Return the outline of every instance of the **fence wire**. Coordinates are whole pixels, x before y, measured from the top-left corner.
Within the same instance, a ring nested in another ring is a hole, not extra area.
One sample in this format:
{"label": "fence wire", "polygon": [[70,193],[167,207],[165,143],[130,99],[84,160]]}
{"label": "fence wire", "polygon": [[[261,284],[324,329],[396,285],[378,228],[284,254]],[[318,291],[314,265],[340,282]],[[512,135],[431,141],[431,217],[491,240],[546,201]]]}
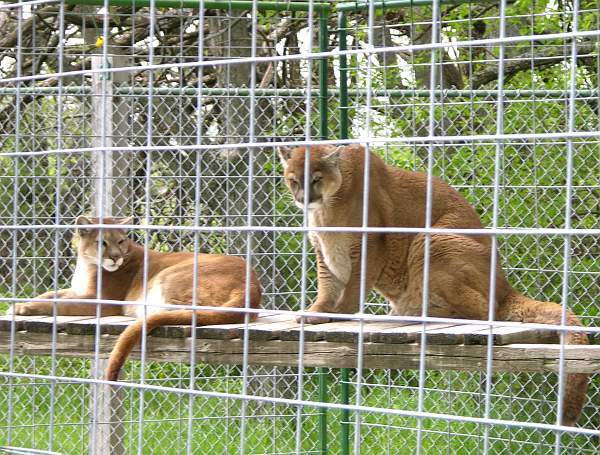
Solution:
{"label": "fence wire", "polygon": [[[262,307],[274,314],[307,309],[317,295],[316,259],[309,241],[309,222],[282,183],[283,170],[276,150],[279,144],[359,143],[392,165],[439,176],[458,190],[476,209],[498,249],[498,257],[512,286],[533,299],[560,303],[577,314],[594,341],[600,316],[600,5],[597,0],[486,2],[392,0],[385,2],[98,0],[0,2],[0,175],[0,312],[48,291],[69,288],[75,268],[74,225],[79,214],[135,218],[130,235],[148,250],[208,252],[242,256],[256,271],[263,290]],[[361,331],[356,342],[358,369],[307,366],[303,355],[308,324],[302,324],[297,347],[297,364],[286,366],[255,365],[248,361],[252,345],[246,326],[241,364],[197,362],[195,336],[188,351],[159,362],[145,354],[154,337],[142,337],[142,355],[127,362],[118,393],[107,389],[97,369],[104,363],[99,329],[90,338],[93,348],[65,347],[58,320],[40,355],[22,355],[15,324],[0,335],[0,453],[27,453],[362,454],[597,453],[600,424],[600,375],[591,374],[585,409],[575,429],[557,426],[557,414],[563,395],[559,373],[495,371],[491,343],[481,372],[425,369],[427,339],[423,332],[416,369],[362,368],[365,345]],[[359,320],[392,321],[389,302],[377,293],[365,293],[366,249],[368,209],[361,210],[363,250]],[[114,415],[103,415],[101,399],[113,392]],[[429,317],[426,291],[422,316],[411,320],[445,321]],[[553,365],[564,370],[564,348]],[[418,231],[431,233],[431,219]]]}

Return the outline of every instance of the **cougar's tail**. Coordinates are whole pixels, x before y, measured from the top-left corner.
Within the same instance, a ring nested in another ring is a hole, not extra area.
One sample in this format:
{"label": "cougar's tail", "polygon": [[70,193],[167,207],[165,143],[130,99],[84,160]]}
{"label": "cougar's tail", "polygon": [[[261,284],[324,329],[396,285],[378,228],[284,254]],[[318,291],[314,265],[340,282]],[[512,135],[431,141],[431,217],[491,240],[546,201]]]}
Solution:
{"label": "cougar's tail", "polygon": [[[126,329],[119,337],[110,355],[108,365],[105,371],[105,379],[111,381],[117,381],[120,370],[128,356],[134,347],[141,339],[143,330],[143,320],[139,319],[126,328]],[[147,316],[146,321],[147,333],[160,326],[171,325],[192,325],[193,310],[171,310],[153,313]],[[244,313],[240,312],[233,312],[209,310],[196,310],[197,320],[197,326],[201,326],[219,324],[240,323],[244,321]],[[250,319],[254,319],[253,314]]]}
{"label": "cougar's tail", "polygon": [[[499,308],[499,319],[511,321],[560,325],[562,312],[561,306],[555,303],[536,301],[519,294],[515,291],[507,296]],[[586,399],[588,380],[588,374],[578,373],[567,373],[562,410],[561,425],[574,426],[581,414]],[[589,344],[588,338],[585,332],[567,331],[565,335],[565,344],[578,345],[585,345]],[[571,311],[567,311],[566,324],[570,326],[582,326],[581,322]]]}

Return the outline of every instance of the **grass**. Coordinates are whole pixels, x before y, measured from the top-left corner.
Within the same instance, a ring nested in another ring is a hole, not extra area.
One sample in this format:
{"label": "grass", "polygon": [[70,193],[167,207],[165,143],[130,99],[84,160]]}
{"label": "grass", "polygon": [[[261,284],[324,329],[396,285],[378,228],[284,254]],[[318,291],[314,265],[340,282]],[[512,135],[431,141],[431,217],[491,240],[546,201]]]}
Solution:
{"label": "grass", "polygon": [[[138,443],[143,445],[142,453],[180,454],[186,452],[189,441],[193,453],[208,454],[240,453],[242,401],[233,399],[222,399],[198,396],[191,401],[186,394],[160,391],[141,391],[123,388],[121,392],[120,418],[123,423],[123,444],[126,453],[137,453]],[[91,389],[88,385],[65,382],[52,383],[33,378],[17,378],[10,384],[8,378],[0,376],[0,444],[6,444],[10,427],[11,445],[52,450],[66,454],[87,453],[89,441],[88,429],[91,418]],[[497,374],[493,385],[490,418],[537,422],[553,422],[552,402],[545,400],[553,385],[542,387],[545,376]],[[246,405],[244,454],[273,454],[296,453],[297,406],[260,403],[250,401]],[[462,372],[429,372],[425,380],[424,408],[427,412],[477,417],[483,416],[484,394],[482,378],[479,374]],[[389,415],[379,412],[361,414],[360,446],[363,453],[413,453],[417,443],[416,418]],[[416,410],[418,399],[418,376],[413,371],[365,370],[361,395],[362,405],[384,408]],[[425,454],[482,453],[485,427],[476,423],[454,422],[431,418],[423,420],[422,444]],[[500,426],[489,426],[489,453],[554,453],[553,444],[555,437],[553,433]],[[257,366],[251,370],[249,392],[258,395],[294,397],[298,387],[294,370],[278,369],[278,384],[269,375],[275,370]],[[240,393],[242,385],[239,367],[200,365],[196,371],[196,388],[204,391]],[[146,374],[149,383],[185,389],[189,387],[190,367],[182,364],[153,363],[148,365]],[[319,453],[318,408],[301,408],[300,453]],[[17,357],[14,366],[16,372],[42,375],[51,373],[52,363],[49,357]],[[88,378],[89,360],[58,358],[55,366],[57,376]],[[595,443],[586,437],[563,436],[564,453],[596,453]],[[329,454],[340,453],[340,411],[328,411]],[[308,368],[304,376],[304,400],[318,400],[317,371]],[[329,371],[329,402],[340,403],[339,371]],[[139,362],[129,362],[127,378],[136,380]],[[8,358],[4,355],[0,360],[0,370],[7,371]],[[350,404],[356,402],[355,387],[351,386]],[[353,425],[349,443],[354,444]],[[9,403],[13,404],[9,423]]]}

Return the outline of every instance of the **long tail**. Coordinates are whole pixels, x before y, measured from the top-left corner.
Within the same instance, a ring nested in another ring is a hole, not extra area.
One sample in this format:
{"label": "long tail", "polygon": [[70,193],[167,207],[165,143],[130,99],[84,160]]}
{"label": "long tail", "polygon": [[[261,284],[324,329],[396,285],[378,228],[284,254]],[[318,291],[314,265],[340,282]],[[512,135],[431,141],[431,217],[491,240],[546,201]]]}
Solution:
{"label": "long tail", "polygon": [[[128,356],[134,347],[141,339],[143,330],[143,320],[139,319],[127,327],[125,331],[120,335],[110,355],[108,365],[105,371],[105,379],[111,381],[117,381],[120,370]],[[162,311],[150,314],[146,319],[147,333],[159,326],[172,325],[192,325],[193,310],[173,310],[171,311]],[[201,326],[219,324],[240,323],[244,321],[244,313],[240,312],[234,312],[207,310],[196,310],[197,326]]]}
{"label": "long tail", "polygon": [[[499,310],[499,318],[503,320],[534,323],[559,325],[561,321],[562,309],[557,303],[536,301],[515,292],[509,295],[501,304]],[[568,373],[566,376],[561,425],[574,426],[581,414],[587,396],[588,374],[576,373]],[[570,331],[565,334],[566,344],[577,345],[586,345],[590,342],[585,332],[576,332]],[[571,311],[567,311],[567,326],[582,326],[581,322]]]}

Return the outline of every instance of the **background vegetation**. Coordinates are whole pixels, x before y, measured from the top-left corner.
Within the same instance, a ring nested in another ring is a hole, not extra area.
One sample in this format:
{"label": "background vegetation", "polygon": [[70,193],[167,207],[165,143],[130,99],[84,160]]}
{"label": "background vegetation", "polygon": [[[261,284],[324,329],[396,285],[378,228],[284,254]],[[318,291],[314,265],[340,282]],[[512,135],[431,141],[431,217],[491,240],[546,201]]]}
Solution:
{"label": "background vegetation", "polygon": [[[298,226],[303,222],[280,183],[281,172],[273,146],[254,150],[253,206],[247,206],[249,150],[238,147],[213,152],[180,147],[201,144],[238,144],[250,140],[275,141],[318,137],[318,67],[303,60],[197,68],[170,66],[185,62],[251,56],[251,19],[247,11],[204,10],[204,27],[199,27],[199,10],[157,9],[153,31],[148,8],[110,7],[108,50],[115,55],[114,66],[133,65],[140,68],[116,76],[112,143],[121,146],[174,146],[170,151],[115,154],[115,215],[134,215],[155,225],[191,225],[196,215],[203,226],[242,226],[251,207],[256,226]],[[495,135],[498,127],[498,44],[481,41],[498,37],[500,24],[498,3],[443,5],[440,39],[449,45],[435,54],[436,97],[434,131],[429,132],[431,51],[406,51],[403,45],[431,42],[431,7],[377,10],[372,37],[374,46],[396,46],[398,50],[367,58],[360,54],[349,59],[350,138],[391,138],[372,149],[397,166],[422,170],[427,167],[428,149],[417,141],[396,142],[395,137]],[[597,228],[600,215],[600,156],[597,136],[573,139],[571,213],[566,214],[568,141],[542,135],[569,131],[570,70],[575,65],[577,94],[574,104],[574,131],[598,132],[600,65],[597,35],[577,38],[577,59],[571,59],[571,40],[546,38],[504,45],[503,133],[515,135],[501,144],[498,220],[499,227],[563,228],[569,220],[573,228]],[[52,77],[58,71],[89,69],[105,16],[93,7],[64,5],[64,39],[60,47],[60,5],[24,6],[19,30],[18,9],[0,10],[0,77],[46,75],[20,84],[2,83],[0,91],[0,153],[74,149],[95,146],[98,134],[92,126],[93,109],[89,76]],[[0,157],[0,223],[19,226],[70,224],[78,214],[92,210],[98,154],[77,151]],[[69,229],[38,228],[0,231],[0,295],[7,298],[33,296],[54,286],[67,286],[74,265]],[[513,285],[534,298],[559,302],[562,298],[564,237],[516,235],[500,238],[501,256]],[[265,289],[265,307],[298,309],[302,297],[309,303],[316,288],[313,264],[307,267],[308,295],[300,294],[302,237],[288,232],[253,235],[254,263]],[[480,139],[437,143],[434,148],[434,172],[447,180],[471,201],[487,225],[491,225],[497,142]],[[0,377],[0,416],[14,406],[13,436],[19,444],[46,448],[51,405],[50,383],[39,380],[10,380]],[[495,375],[493,411],[498,418],[553,422],[553,378],[548,375]],[[597,236],[576,235],[570,238],[569,304],[589,326],[598,324],[600,286],[600,245]],[[240,402],[199,398],[194,403],[194,446],[198,452],[237,452]],[[177,454],[186,438],[187,398],[174,394],[146,393],[144,439],[148,453],[164,450],[168,440]],[[54,391],[55,450],[79,454],[87,444],[89,389],[83,385],[59,383]],[[431,372],[427,378],[427,411],[479,416],[482,412],[481,377],[475,373]],[[506,36],[543,35],[573,31],[572,2],[519,0],[508,2]],[[293,55],[310,49],[307,13],[266,12],[257,19],[257,55]],[[249,453],[284,453],[294,451],[294,407],[258,408],[250,422]],[[416,409],[414,372],[365,372],[365,403],[372,406]],[[414,447],[416,421],[375,414],[364,416],[364,450],[379,450],[384,439],[390,451]],[[482,427],[430,420],[426,440],[427,453],[479,453]],[[550,452],[553,435],[519,429],[493,428],[494,452]],[[203,390],[240,391],[239,370],[204,366],[195,371]],[[339,60],[328,60],[328,137],[340,137]],[[200,234],[202,249],[243,255],[247,240],[243,234]],[[156,364],[148,372],[153,381],[180,387],[191,374],[186,365]],[[292,397],[298,383],[291,370],[256,369],[272,382],[271,394]],[[192,249],[194,237],[187,233],[151,231],[151,246],[162,249]],[[348,14],[349,48],[366,48],[369,40],[366,11]],[[578,31],[598,31],[600,20],[597,0],[581,0]],[[137,444],[138,392],[130,391],[123,402],[128,411],[127,443],[132,452]],[[599,380],[594,378],[582,426],[599,428]],[[60,359],[56,373],[66,377],[89,377],[86,360]],[[14,371],[42,374],[49,371],[50,359],[25,357],[18,360]],[[314,410],[305,409],[303,450],[317,450]],[[573,453],[593,453],[595,446],[586,438],[564,438]],[[252,100],[243,90],[254,80],[260,89],[302,89],[297,92],[262,92]],[[336,14],[329,15],[328,49],[339,48]],[[307,373],[305,399],[316,399],[314,372]],[[141,68],[150,62],[149,44],[153,47],[153,62],[166,64],[151,74]],[[386,303],[374,295],[369,298],[371,311],[386,312]],[[332,371],[332,401],[339,401],[339,377]],[[372,90],[370,107],[365,92],[370,67]],[[9,429],[0,422],[0,445]],[[481,42],[459,47],[452,43],[477,40]],[[7,358],[1,358],[0,371],[7,371]],[[198,49],[199,33],[203,33],[204,49]],[[332,454],[340,442],[332,435]],[[314,90],[308,104],[306,89]]]}

